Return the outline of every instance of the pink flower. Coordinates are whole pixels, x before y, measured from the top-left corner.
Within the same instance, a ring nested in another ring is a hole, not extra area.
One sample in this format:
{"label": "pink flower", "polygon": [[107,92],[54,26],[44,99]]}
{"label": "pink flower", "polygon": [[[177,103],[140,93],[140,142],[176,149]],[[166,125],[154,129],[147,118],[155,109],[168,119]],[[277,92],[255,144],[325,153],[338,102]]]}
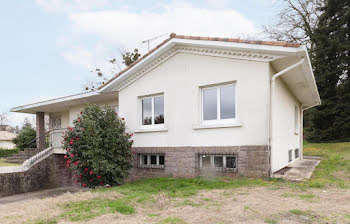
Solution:
{"label": "pink flower", "polygon": [[88,171],[88,168],[85,168],[85,171]]}
{"label": "pink flower", "polygon": [[83,187],[86,187],[86,184],[84,182]]}
{"label": "pink flower", "polygon": [[72,157],[75,155],[73,154],[69,155]]}
{"label": "pink flower", "polygon": [[76,138],[76,140],[79,140],[79,138]]}
{"label": "pink flower", "polygon": [[90,171],[90,174],[93,174],[93,171]]}
{"label": "pink flower", "polygon": [[64,159],[67,159],[67,156],[65,154]]}
{"label": "pink flower", "polygon": [[71,150],[69,149],[65,150],[68,152]]}
{"label": "pink flower", "polygon": [[101,182],[100,185],[103,185],[103,182]]}
{"label": "pink flower", "polygon": [[79,181],[75,180],[73,181],[76,183]]}
{"label": "pink flower", "polygon": [[92,179],[90,179],[90,182],[92,182]]}
{"label": "pink flower", "polygon": [[101,176],[97,176],[98,179],[101,179]]}
{"label": "pink flower", "polygon": [[78,119],[78,123],[79,122],[82,120]]}
{"label": "pink flower", "polygon": [[77,161],[73,164],[76,166],[79,162],[80,161]]}

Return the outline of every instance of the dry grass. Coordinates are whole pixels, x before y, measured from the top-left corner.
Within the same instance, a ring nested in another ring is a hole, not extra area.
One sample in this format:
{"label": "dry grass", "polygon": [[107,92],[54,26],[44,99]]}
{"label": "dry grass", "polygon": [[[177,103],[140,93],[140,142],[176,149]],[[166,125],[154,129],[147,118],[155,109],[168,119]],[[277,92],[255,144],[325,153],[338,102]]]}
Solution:
{"label": "dry grass", "polygon": [[20,166],[22,164],[14,163],[9,163],[5,161],[5,158],[0,158],[0,167],[16,166]]}
{"label": "dry grass", "polygon": [[[266,187],[242,187],[244,188],[213,190],[202,190],[196,195],[184,198],[170,197],[164,194],[155,195],[154,200],[140,203],[134,202],[137,213],[126,215],[116,212],[101,215],[92,219],[73,222],[61,216],[61,212],[63,212],[62,204],[75,202],[83,200],[102,199],[121,199],[122,195],[114,191],[110,191],[99,193],[88,192],[68,193],[54,198],[40,199],[5,205],[0,207],[2,211],[6,210],[6,214],[0,212],[0,217],[1,223],[50,223],[46,221],[55,220],[59,223],[100,223],[98,224],[121,223],[196,223],[200,224],[223,223],[262,223],[265,221],[268,223],[346,223],[350,221],[348,220],[350,208],[350,189],[336,189],[336,188],[324,190],[318,189],[313,189],[305,191],[284,187],[276,190]],[[312,200],[306,200],[297,196],[286,197],[285,195],[316,195]]]}

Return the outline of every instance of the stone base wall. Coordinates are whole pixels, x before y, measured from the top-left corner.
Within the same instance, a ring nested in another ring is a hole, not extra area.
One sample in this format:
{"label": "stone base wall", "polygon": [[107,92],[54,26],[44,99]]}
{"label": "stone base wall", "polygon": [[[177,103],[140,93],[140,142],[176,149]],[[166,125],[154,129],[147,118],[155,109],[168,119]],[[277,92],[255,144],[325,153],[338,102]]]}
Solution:
{"label": "stone base wall", "polygon": [[[270,174],[270,153],[267,145],[259,145],[257,146],[236,146],[214,147],[137,147],[133,148],[134,158],[134,167],[130,173],[129,181],[142,178],[159,177],[171,176],[172,177],[195,177],[203,175],[235,176],[258,177],[268,177]],[[236,154],[237,158],[236,167],[237,167],[236,172],[218,171],[209,174],[201,172],[199,168],[199,154]],[[144,153],[164,153],[165,165],[163,169],[153,168],[137,168],[138,160],[137,155]]]}
{"label": "stone base wall", "polygon": [[64,159],[64,155],[53,154],[32,167],[32,168],[25,172],[12,173],[8,173],[0,174],[0,196],[6,196],[49,188],[65,186],[69,186],[73,185],[72,173],[71,173],[70,169],[66,167],[66,164]]}

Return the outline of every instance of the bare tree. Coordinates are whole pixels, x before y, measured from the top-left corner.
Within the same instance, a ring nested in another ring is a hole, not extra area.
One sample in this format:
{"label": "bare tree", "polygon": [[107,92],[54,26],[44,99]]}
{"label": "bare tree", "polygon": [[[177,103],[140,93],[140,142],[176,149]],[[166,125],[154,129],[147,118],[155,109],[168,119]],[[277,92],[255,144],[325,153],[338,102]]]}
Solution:
{"label": "bare tree", "polygon": [[276,7],[281,7],[281,8],[275,17],[278,19],[271,24],[262,26],[264,32],[267,33],[269,38],[274,39],[278,41],[296,42],[304,44],[312,51],[314,48],[314,44],[313,39],[314,31],[317,25],[321,11],[320,9],[325,5],[325,0],[280,0],[276,3]]}
{"label": "bare tree", "polygon": [[6,129],[6,125],[8,121],[7,117],[7,113],[5,112],[1,112],[0,115],[0,130],[4,130]]}

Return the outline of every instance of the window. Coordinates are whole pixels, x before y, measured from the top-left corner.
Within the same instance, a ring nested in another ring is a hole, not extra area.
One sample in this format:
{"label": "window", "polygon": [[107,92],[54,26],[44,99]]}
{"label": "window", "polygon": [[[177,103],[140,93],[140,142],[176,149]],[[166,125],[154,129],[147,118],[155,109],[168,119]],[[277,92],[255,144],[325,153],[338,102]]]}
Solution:
{"label": "window", "polygon": [[294,152],[295,158],[295,159],[299,158],[299,149],[297,149],[299,148],[295,149],[295,154]]}
{"label": "window", "polygon": [[297,135],[299,132],[299,109],[296,105],[294,111],[294,131]]}
{"label": "window", "polygon": [[138,161],[139,161],[137,165],[138,168],[164,168],[165,162],[164,154],[142,153],[144,154],[138,154]]}
{"label": "window", "polygon": [[199,156],[199,160],[200,168],[203,169],[215,169],[219,171],[222,170],[234,171],[236,167],[236,155],[227,155],[229,154],[219,155],[202,154],[200,155]]}
{"label": "window", "polygon": [[292,162],[293,158],[293,154],[292,156],[293,152],[293,150],[289,150],[288,153],[288,162]]}
{"label": "window", "polygon": [[142,113],[141,118],[142,122],[142,126],[145,126],[160,125],[164,124],[164,98],[163,94],[158,96],[154,96],[141,99],[141,107]]}
{"label": "window", "polygon": [[216,123],[221,121],[226,122],[232,120],[236,118],[236,113],[235,86],[233,83],[228,85],[224,85],[220,86],[203,88],[202,91],[202,119],[203,123]]}

